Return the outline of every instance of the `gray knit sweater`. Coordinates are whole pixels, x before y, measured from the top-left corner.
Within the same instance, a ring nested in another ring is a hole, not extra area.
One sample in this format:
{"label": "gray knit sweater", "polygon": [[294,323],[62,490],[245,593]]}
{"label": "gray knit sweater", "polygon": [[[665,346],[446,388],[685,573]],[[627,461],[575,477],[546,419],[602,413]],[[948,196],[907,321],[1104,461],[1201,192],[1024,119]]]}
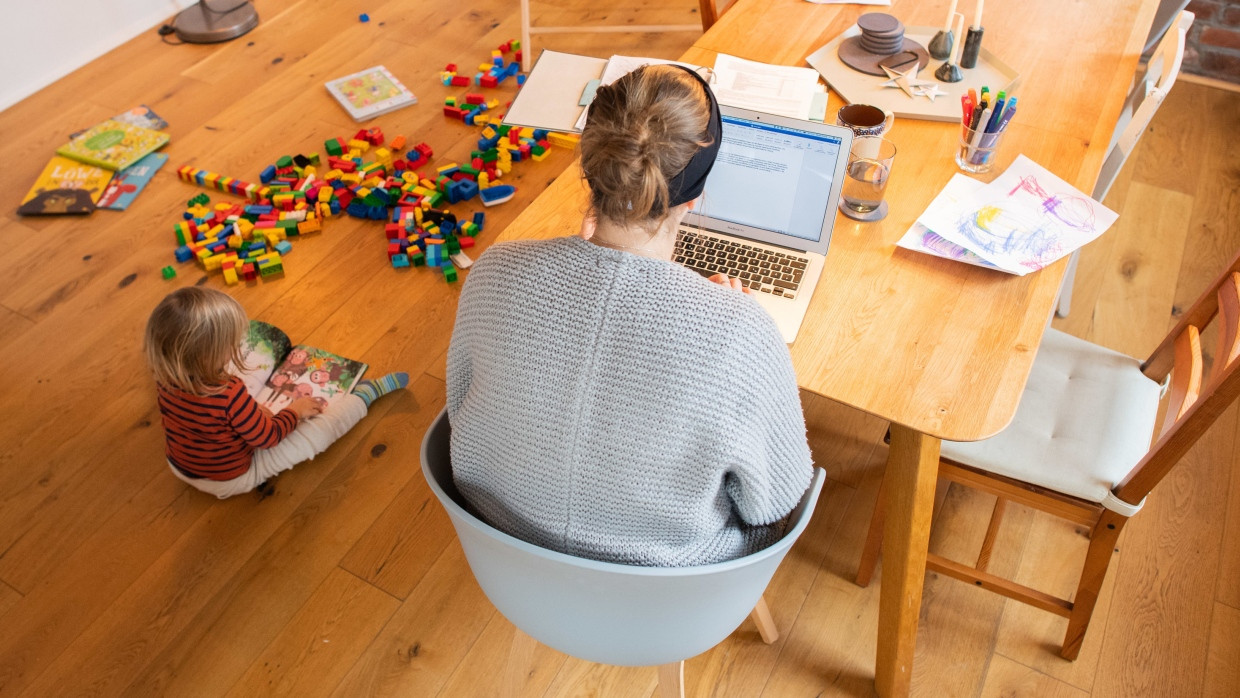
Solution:
{"label": "gray knit sweater", "polygon": [[688,566],[728,560],[768,546],[783,533],[783,521],[811,480],[811,461],[795,377],[788,351],[774,323],[754,300],[674,264],[600,247],[575,237],[497,244],[478,259],[464,284],[447,364],[447,407],[452,427],[451,453],[454,478],[461,493],[491,525],[536,545],[582,557],[637,565]]}

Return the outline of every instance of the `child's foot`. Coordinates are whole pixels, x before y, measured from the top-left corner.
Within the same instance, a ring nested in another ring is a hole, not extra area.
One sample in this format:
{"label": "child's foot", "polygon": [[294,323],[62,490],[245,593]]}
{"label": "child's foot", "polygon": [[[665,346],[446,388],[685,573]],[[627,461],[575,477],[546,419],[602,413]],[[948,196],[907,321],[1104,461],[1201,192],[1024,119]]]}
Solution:
{"label": "child's foot", "polygon": [[407,387],[409,380],[408,372],[393,372],[376,379],[360,381],[354,388],[352,392],[362,398],[368,408],[377,398],[396,390]]}

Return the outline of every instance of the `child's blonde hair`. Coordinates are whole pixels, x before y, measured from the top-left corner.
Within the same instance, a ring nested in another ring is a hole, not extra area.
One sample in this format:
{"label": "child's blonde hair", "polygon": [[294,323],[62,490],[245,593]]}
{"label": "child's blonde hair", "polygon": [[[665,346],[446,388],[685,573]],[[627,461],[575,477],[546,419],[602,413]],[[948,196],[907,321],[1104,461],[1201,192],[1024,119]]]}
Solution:
{"label": "child's blonde hair", "polygon": [[248,333],[248,319],[241,305],[230,296],[217,290],[195,287],[184,287],[167,295],[152,312],[145,331],[144,351],[157,383],[196,395],[217,394],[231,378],[229,371],[230,363],[244,370],[242,343]]}

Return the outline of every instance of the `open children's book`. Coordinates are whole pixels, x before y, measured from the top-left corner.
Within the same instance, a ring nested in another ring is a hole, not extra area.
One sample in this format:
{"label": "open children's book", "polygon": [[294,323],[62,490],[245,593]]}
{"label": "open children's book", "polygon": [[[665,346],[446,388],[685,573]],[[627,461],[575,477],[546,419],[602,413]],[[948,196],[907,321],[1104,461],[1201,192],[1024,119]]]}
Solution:
{"label": "open children's book", "polygon": [[243,354],[248,371],[237,371],[248,391],[260,404],[275,413],[299,397],[308,396],[322,400],[325,407],[351,391],[368,367],[364,363],[339,356],[321,349],[304,345],[293,345],[286,333],[274,326],[257,320],[251,320]]}

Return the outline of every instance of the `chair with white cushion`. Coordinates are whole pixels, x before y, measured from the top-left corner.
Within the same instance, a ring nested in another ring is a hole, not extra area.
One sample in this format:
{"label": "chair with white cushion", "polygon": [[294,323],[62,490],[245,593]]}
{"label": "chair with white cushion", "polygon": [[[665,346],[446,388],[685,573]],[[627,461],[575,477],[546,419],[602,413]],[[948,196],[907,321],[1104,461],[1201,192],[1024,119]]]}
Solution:
{"label": "chair with white cushion", "polygon": [[[1094,200],[1103,202],[1122,168],[1176,80],[1180,69],[1185,49],[1187,32],[1194,20],[1193,12],[1181,11],[1171,28],[1166,31],[1145,68],[1144,74],[1136,83],[1130,92],[1117,122],[1107,154],[1091,195]],[[1073,286],[1080,255],[1079,250],[1072,253],[1061,287],[1056,315],[1062,318],[1069,315]]]}
{"label": "chair with white cushion", "polygon": [[[992,494],[998,497],[977,560],[970,566],[931,554],[925,567],[1069,619],[1061,655],[1069,660],[1077,658],[1117,539],[1127,520],[1139,510],[1147,496],[1240,392],[1240,254],[1222,276],[1196,302],[1147,360],[1143,362],[1052,329],[1046,332],[1013,422],[997,436],[973,443],[942,442],[939,477]],[[1075,595],[1065,600],[989,573],[987,566],[1007,500],[1014,501],[1069,520],[1090,529],[1090,542]],[[881,544],[883,495],[881,489],[856,581],[866,586],[873,572]],[[1208,380],[1204,381],[1200,331],[1215,318],[1219,338]],[[1160,429],[1155,430],[1161,403],[1164,415]]]}
{"label": "chair with white cushion", "polygon": [[789,517],[787,533],[774,545],[739,559],[710,565],[673,568],[632,566],[585,559],[541,548],[501,532],[470,513],[452,478],[449,447],[451,428],[444,410],[429,428],[422,443],[422,466],[424,477],[450,517],[475,578],[490,601],[518,630],[510,651],[505,690],[516,695],[526,675],[535,640],[574,657],[615,666],[658,666],[660,696],[683,696],[683,660],[706,651],[724,639],[752,614],[763,642],[772,643],[779,637],[762,595],[784,556],[808,525],[825,479],[825,471],[817,467],[811,484]]}

